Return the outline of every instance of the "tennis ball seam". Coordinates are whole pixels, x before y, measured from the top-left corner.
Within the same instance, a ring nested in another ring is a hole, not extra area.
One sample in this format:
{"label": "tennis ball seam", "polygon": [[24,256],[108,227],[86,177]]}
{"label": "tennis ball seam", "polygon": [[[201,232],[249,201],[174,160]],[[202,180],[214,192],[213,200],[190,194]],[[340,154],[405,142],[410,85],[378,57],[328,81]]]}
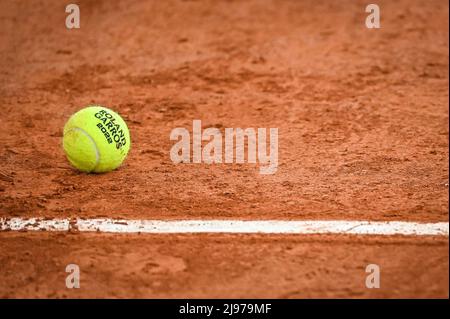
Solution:
{"label": "tennis ball seam", "polygon": [[100,153],[96,143],[94,139],[90,136],[88,132],[87,132],[83,129],[78,127],[74,127],[70,129],[66,132],[74,131],[78,131],[82,133],[84,135],[91,141],[94,146],[96,158],[96,161],[94,166],[90,172],[95,171],[100,162]]}

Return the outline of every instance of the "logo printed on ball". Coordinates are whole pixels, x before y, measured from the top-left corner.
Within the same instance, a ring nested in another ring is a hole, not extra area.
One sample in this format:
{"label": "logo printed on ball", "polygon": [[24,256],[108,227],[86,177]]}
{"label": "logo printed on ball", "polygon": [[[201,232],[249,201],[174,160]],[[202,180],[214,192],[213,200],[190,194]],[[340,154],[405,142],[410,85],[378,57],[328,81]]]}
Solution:
{"label": "logo printed on ball", "polygon": [[68,160],[73,166],[81,171],[90,173],[91,172],[99,173],[106,172],[113,170],[120,166],[126,157],[130,148],[131,144],[130,136],[127,125],[120,115],[109,109],[98,105],[90,105],[72,115],[66,123],[64,127],[63,138],[63,147]]}
{"label": "logo printed on ball", "polygon": [[119,124],[115,123],[116,121],[112,114],[111,114],[105,110],[101,110],[94,115],[94,116],[102,122],[97,124],[97,126],[105,136],[110,145],[113,141],[116,143],[116,148],[119,149],[126,144],[126,140],[124,131],[122,129]]}

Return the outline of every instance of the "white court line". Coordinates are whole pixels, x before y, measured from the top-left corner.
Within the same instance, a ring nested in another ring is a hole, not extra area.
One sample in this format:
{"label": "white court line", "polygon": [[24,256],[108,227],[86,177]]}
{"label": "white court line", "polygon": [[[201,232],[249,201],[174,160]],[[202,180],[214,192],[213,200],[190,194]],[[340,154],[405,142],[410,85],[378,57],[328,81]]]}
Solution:
{"label": "white court line", "polygon": [[72,230],[82,232],[132,233],[248,233],[283,234],[346,234],[369,235],[426,235],[449,236],[449,222],[425,223],[394,221],[388,222],[358,221],[333,220],[325,221],[252,220],[152,220],[94,219],[64,219],[14,218],[0,218],[0,231],[67,231]]}

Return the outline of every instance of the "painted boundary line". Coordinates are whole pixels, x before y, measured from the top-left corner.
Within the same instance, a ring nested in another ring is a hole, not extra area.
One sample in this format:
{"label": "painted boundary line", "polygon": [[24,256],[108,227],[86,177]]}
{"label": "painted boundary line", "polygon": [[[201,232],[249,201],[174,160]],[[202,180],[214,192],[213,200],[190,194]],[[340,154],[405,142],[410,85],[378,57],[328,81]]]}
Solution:
{"label": "painted boundary line", "polygon": [[251,220],[148,220],[98,219],[64,219],[16,218],[0,218],[0,231],[51,231],[61,232],[68,231],[91,232],[120,233],[152,233],[156,234],[169,233],[253,233],[276,234],[345,234],[368,235],[418,235],[449,236],[449,222],[424,223],[397,221],[384,222],[362,221],[347,221],[343,220],[315,221]]}

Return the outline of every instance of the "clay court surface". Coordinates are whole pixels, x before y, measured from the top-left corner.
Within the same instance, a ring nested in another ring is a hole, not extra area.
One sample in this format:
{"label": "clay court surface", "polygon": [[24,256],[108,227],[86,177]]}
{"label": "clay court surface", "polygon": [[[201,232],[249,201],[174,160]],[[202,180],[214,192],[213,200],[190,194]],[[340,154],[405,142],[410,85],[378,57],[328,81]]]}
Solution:
{"label": "clay court surface", "polygon": [[[101,218],[145,220],[347,220],[433,223],[448,222],[449,188],[449,148],[448,113],[449,84],[448,1],[376,1],[381,9],[381,29],[366,29],[365,1],[77,1],[81,11],[81,29],[67,30],[65,4],[60,1],[22,1],[0,0],[0,209],[0,218],[86,219]],[[0,298],[124,297],[141,298],[299,298],[308,297],[371,298],[430,297],[449,298],[449,254],[448,235],[426,236],[402,235],[294,234],[131,234],[31,231],[0,231]],[[279,128],[279,167],[274,175],[261,175],[257,164],[174,164],[170,159],[170,131],[178,126],[192,130],[192,120],[201,119],[203,128]],[[91,102],[113,108],[125,118],[131,133],[132,147],[125,164],[115,171],[100,175],[79,173],[70,166],[62,149],[62,129],[69,116]],[[73,262],[81,268],[81,289],[65,288],[65,266]],[[366,289],[365,266],[375,263],[381,267],[381,289]]]}

